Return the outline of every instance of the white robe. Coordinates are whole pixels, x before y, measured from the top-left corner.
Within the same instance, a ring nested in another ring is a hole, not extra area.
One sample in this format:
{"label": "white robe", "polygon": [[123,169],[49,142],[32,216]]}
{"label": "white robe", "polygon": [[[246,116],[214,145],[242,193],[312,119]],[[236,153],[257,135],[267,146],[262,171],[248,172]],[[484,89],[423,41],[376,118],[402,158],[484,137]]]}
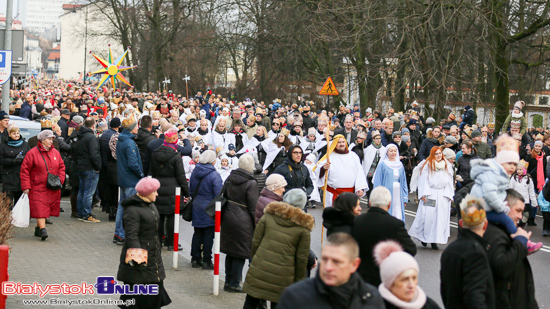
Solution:
{"label": "white robe", "polygon": [[254,137],[248,139],[246,143],[244,143],[244,145],[242,149],[237,152],[237,154],[245,153],[246,152],[255,151],[256,147],[261,143]]}
{"label": "white robe", "polygon": [[[362,163],[362,168],[364,172],[365,175],[368,176],[368,174],[375,157],[377,149],[371,144],[366,148],[364,150],[364,155]],[[379,150],[380,160],[378,163],[379,165],[386,152],[386,148],[385,146],[381,146]]]}
{"label": "white robe", "polygon": [[321,198],[319,193],[318,180],[315,172],[313,172],[313,168],[315,167],[315,164],[307,164],[303,164],[308,168],[310,177],[312,181],[314,188],[309,199],[310,201],[321,202]]}
{"label": "white robe", "polygon": [[211,145],[213,145],[214,150],[220,147],[224,148],[224,152],[228,152],[225,149],[225,142],[227,134],[228,133],[221,134],[216,131],[212,131],[211,134],[212,135],[211,140]]}
{"label": "white robe", "polygon": [[[225,141],[224,148],[225,152],[228,152],[228,148],[229,144],[233,144],[236,148],[236,137],[234,133],[226,133],[225,137]],[[241,150],[245,148],[244,145],[246,145],[248,141],[248,137],[245,131],[244,132],[239,134],[242,136],[243,147]]]}
{"label": "white robe", "polygon": [[448,163],[448,167],[446,171],[430,172],[427,165],[423,168],[418,180],[418,194],[419,198],[424,196],[428,199],[433,199],[437,201],[435,207],[425,206],[423,201],[420,200],[415,218],[409,231],[409,235],[425,243],[431,243],[446,244],[450,235],[450,212],[451,202],[454,196],[453,183],[453,176],[450,163]]}
{"label": "white robe", "polygon": [[[331,165],[328,171],[328,186],[335,188],[347,188],[354,187],[354,191],[363,190],[366,192],[369,188],[366,177],[361,166],[360,160],[356,153],[351,151],[346,154],[339,154],[333,151],[330,156],[330,161]],[[326,162],[326,159],[318,162],[315,172],[315,176],[318,180],[318,186],[322,188],[325,184],[325,177],[320,175],[323,166]],[[326,193],[326,198],[325,207],[332,207],[332,194],[328,190]]]}

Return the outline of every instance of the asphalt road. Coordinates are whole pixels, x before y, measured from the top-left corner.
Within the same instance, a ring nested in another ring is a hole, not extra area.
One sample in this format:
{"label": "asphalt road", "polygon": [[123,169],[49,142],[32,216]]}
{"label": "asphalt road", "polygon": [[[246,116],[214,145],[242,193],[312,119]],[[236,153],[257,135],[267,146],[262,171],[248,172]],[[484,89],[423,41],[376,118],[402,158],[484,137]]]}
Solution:
{"label": "asphalt road", "polygon": [[[536,297],[540,308],[550,308],[550,293],[545,292],[550,288],[550,238],[542,238],[542,217],[537,216],[536,222],[539,225],[535,227],[526,227],[527,230],[533,232],[532,241],[542,241],[545,245],[540,251],[528,257],[534,274]],[[419,284],[423,289],[427,295],[442,305],[439,289],[440,285],[440,278],[439,274],[440,266],[440,255],[447,245],[439,245],[440,249],[438,251],[423,247],[420,242],[415,240],[418,248],[418,252],[416,258],[420,266]],[[312,233],[311,249],[319,256],[321,248],[322,208],[307,209],[315,218],[316,225]],[[190,249],[193,230],[191,224],[180,219],[180,242],[183,246],[183,250],[180,254],[190,260]],[[416,211],[417,205],[411,197],[411,201],[407,206],[405,211],[406,217],[406,226],[408,230],[413,222]],[[457,217],[451,217],[451,234],[449,243],[455,240],[457,235]],[[224,268],[224,257],[223,253],[221,257],[220,274],[220,278],[224,280],[225,269]],[[363,212],[367,211],[366,203],[362,202]],[[243,282],[245,277],[248,265],[243,271]],[[172,261],[165,261],[165,265],[169,266]]]}

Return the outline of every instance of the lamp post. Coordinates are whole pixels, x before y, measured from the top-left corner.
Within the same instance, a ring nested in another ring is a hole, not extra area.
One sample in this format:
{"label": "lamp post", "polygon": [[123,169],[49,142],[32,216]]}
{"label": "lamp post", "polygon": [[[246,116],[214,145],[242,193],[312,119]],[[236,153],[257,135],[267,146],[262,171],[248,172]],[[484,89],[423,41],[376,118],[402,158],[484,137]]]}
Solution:
{"label": "lamp post", "polygon": [[86,65],[87,47],[87,35],[88,17],[88,8],[86,5],[85,10],[85,36],[84,55],[84,61],[83,80],[83,85],[85,85],[86,79]]}

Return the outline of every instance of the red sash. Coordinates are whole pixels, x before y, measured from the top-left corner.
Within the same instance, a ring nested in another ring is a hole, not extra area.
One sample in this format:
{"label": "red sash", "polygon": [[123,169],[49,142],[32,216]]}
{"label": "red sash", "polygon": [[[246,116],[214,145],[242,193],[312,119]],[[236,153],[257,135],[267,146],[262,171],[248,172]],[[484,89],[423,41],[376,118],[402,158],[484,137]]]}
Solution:
{"label": "red sash", "polygon": [[347,192],[355,193],[355,191],[354,187],[344,188],[333,188],[329,186],[327,186],[327,191],[333,194],[332,202],[334,203],[334,202],[338,195],[342,193]]}

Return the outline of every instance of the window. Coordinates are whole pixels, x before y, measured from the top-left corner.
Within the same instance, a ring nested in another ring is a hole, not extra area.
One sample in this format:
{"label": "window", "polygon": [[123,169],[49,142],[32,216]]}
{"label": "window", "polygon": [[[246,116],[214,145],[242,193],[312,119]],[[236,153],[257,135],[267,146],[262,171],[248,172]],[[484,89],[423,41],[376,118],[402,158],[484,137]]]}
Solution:
{"label": "window", "polygon": [[539,96],[539,105],[548,105],[549,101],[549,97],[547,96]]}

